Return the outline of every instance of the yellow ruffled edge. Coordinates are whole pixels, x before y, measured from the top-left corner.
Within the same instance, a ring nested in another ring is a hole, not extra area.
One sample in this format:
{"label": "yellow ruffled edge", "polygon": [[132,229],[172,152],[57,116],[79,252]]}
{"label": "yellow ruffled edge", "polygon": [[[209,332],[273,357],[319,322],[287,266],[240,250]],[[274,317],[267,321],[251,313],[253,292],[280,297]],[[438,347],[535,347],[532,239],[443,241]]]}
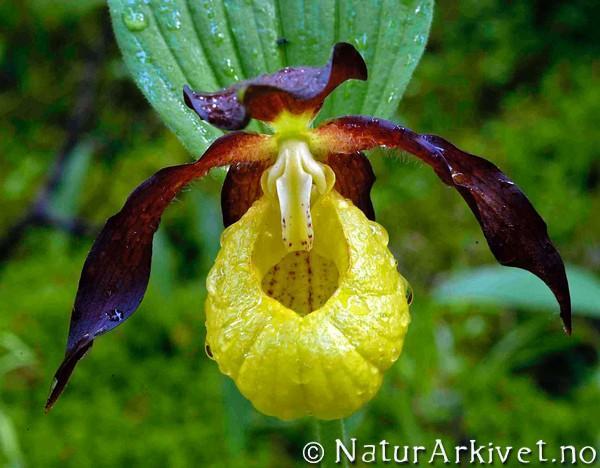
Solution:
{"label": "yellow ruffled edge", "polygon": [[334,419],[348,416],[361,407],[375,395],[381,385],[383,374],[399,357],[410,318],[406,298],[407,281],[397,272],[395,260],[387,248],[387,234],[381,226],[367,219],[359,209],[334,191],[320,199],[313,208],[316,250],[333,256],[340,273],[339,287],[322,307],[303,317],[266,295],[261,286],[263,274],[286,253],[280,241],[279,213],[276,205],[266,198],[258,200],[242,219],[224,231],[221,241],[221,249],[207,279],[206,322],[208,343],[221,371],[233,379],[241,392],[261,412],[284,419],[292,419],[309,415],[324,419]]}

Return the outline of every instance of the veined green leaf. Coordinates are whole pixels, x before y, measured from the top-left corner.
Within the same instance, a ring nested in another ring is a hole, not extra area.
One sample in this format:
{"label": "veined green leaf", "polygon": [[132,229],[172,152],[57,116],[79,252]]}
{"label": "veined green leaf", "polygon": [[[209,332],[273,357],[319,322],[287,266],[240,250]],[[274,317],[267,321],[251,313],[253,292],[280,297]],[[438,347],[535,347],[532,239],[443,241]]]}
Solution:
{"label": "veined green leaf", "polygon": [[433,0],[255,0],[108,0],[115,33],[126,63],[140,89],[168,126],[176,134],[191,153],[197,156],[221,132],[200,121],[196,115],[183,104],[182,93],[183,84],[189,84],[194,90],[215,91],[236,81],[295,65],[321,65],[327,61],[333,44],[342,41],[352,43],[363,55],[369,68],[369,82],[349,82],[341,86],[326,103],[318,119],[348,114],[371,114],[386,118],[391,117],[425,48],[433,11]]}

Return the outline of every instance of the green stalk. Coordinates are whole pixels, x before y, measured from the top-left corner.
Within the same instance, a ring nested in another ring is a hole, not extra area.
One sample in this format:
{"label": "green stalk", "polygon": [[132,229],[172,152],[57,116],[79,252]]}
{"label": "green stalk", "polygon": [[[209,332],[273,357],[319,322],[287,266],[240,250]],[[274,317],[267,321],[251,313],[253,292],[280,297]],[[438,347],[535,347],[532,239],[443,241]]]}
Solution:
{"label": "green stalk", "polygon": [[322,446],[324,450],[324,457],[320,464],[321,468],[336,467],[349,468],[348,462],[345,457],[341,457],[341,463],[337,464],[335,463],[336,457],[336,440],[338,439],[346,445],[347,439],[347,435],[344,420],[342,419],[328,421],[320,420],[316,420],[315,426],[316,434],[316,439]]}

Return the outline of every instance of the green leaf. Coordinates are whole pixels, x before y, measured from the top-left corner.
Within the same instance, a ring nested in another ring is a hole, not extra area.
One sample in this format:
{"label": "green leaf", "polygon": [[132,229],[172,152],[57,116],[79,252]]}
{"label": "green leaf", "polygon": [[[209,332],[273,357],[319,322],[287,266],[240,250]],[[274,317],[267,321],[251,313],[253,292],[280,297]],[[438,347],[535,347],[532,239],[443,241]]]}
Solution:
{"label": "green leaf", "polygon": [[84,140],[74,148],[72,153],[66,162],[61,179],[51,199],[51,207],[53,212],[60,216],[74,216],[77,212],[81,200],[79,196],[83,188],[93,154],[94,146],[92,142]]}
{"label": "green leaf", "polygon": [[13,334],[8,332],[4,332],[0,334],[0,384],[6,374],[16,369],[33,365],[35,361],[33,353],[30,349],[20,338]]}
{"label": "green leaf", "polygon": [[156,233],[153,240],[152,273],[150,285],[161,293],[164,298],[168,298],[172,294],[175,284],[175,254],[173,246],[162,228],[160,228]]}
{"label": "green leaf", "polygon": [[[35,360],[33,353],[29,347],[17,336],[9,332],[2,332],[0,335],[0,385],[6,374],[16,369],[29,366],[34,364]],[[17,432],[12,420],[0,404],[0,465],[5,458],[7,467],[14,468],[18,468],[24,466],[23,455],[18,442]]]}
{"label": "green leaf", "polygon": [[236,81],[295,65],[321,65],[326,62],[334,42],[345,41],[354,44],[363,55],[369,68],[370,77],[367,83],[351,82],[342,85],[325,104],[319,119],[348,114],[370,114],[385,118],[391,117],[425,48],[433,11],[433,0],[325,0],[310,2],[299,0],[230,1],[220,0],[161,0],[150,2],[143,0],[108,0],[114,30],[126,63],[140,89],[168,126],[176,134],[191,153],[197,156],[221,132],[200,121],[196,115],[183,104],[182,93],[183,84],[189,84],[194,90],[215,91]]}
{"label": "green leaf", "polygon": [[[447,279],[437,286],[434,292],[434,298],[441,303],[481,303],[540,310],[545,309],[554,311],[558,308],[555,298],[547,287],[537,277],[530,273],[519,269],[496,266],[486,266],[450,275]],[[600,317],[600,281],[591,273],[581,268],[574,266],[566,266],[572,301],[572,308],[574,313],[596,317]]]}
{"label": "green leaf", "polygon": [[4,455],[7,461],[6,468],[19,468],[24,466],[22,452],[19,446],[16,428],[9,417],[4,412],[3,408],[0,406],[0,455]]}

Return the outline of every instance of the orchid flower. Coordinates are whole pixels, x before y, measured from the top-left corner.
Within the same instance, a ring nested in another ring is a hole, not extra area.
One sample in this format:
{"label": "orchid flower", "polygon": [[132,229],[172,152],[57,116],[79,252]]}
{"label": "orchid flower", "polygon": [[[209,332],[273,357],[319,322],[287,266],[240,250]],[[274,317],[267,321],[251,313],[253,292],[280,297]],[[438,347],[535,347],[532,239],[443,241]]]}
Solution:
{"label": "orchid flower", "polygon": [[[570,296],[563,261],[549,239],[545,223],[516,184],[489,161],[460,150],[439,136],[421,135],[387,120],[364,116],[348,116],[330,120],[313,129],[312,122],[327,96],[346,79],[367,80],[367,68],[360,54],[348,43],[338,43],[326,66],[288,68],[239,83],[215,93],[196,92],[184,87],[184,102],[205,121],[229,133],[215,140],[197,162],[161,169],[132,192],[121,211],[108,220],[85,261],[72,314],[65,357],[56,374],[46,408],[50,409],[62,392],[74,368],[99,335],[108,332],[130,317],[140,304],[149,280],[153,237],[165,209],[183,187],[218,166],[230,166],[222,190],[223,231],[221,249],[207,279],[206,320],[206,351],[260,412],[287,420],[308,415],[324,419],[343,418],[360,408],[376,394],[384,373],[399,357],[408,324],[412,292],[387,247],[388,239],[385,229],[375,222],[370,193],[375,177],[364,151],[380,146],[402,149],[432,167],[439,178],[462,196],[477,219],[490,248],[499,263],[528,270],[543,280],[556,296],[566,332],[571,332]],[[265,122],[273,131],[268,135],[241,131],[253,118]]]}

